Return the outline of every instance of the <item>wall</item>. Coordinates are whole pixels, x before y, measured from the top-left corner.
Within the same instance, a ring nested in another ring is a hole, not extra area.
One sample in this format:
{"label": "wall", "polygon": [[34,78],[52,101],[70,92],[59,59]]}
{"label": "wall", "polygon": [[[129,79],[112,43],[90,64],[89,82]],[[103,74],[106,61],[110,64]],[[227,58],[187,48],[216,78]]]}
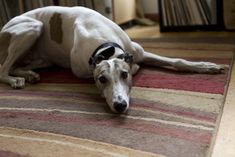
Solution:
{"label": "wall", "polygon": [[155,14],[159,12],[158,5],[158,0],[141,0],[141,2],[143,6],[145,14]]}
{"label": "wall", "polygon": [[130,21],[136,18],[136,5],[135,0],[113,0],[114,5],[112,6],[114,6],[113,11],[114,9],[114,21],[118,24],[122,24],[126,22]]}

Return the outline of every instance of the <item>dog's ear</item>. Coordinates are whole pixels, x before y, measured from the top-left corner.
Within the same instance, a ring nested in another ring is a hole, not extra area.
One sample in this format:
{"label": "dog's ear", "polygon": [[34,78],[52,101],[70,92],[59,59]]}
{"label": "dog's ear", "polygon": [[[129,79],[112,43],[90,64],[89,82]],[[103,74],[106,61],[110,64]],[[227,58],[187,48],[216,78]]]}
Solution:
{"label": "dog's ear", "polygon": [[102,60],[108,60],[110,57],[114,55],[115,51],[115,47],[112,46],[108,48],[101,52],[100,53],[99,55],[103,56],[105,58]]}
{"label": "dog's ear", "polygon": [[89,65],[92,66],[93,69],[96,67],[95,60],[94,58],[90,58],[89,61]]}
{"label": "dog's ear", "polygon": [[125,58],[125,62],[129,63],[127,64],[132,64],[133,62],[133,55],[129,53],[126,53],[124,60]]}
{"label": "dog's ear", "polygon": [[123,60],[129,64],[132,64],[133,62],[133,55],[129,53],[125,53],[120,55],[116,58],[125,59]]}
{"label": "dog's ear", "polygon": [[95,64],[99,64],[102,60],[105,60],[105,57],[102,55],[98,55],[98,56],[94,58],[94,62]]}
{"label": "dog's ear", "polygon": [[105,57],[101,55],[99,55],[93,58],[90,58],[89,63],[93,68],[94,69],[98,63],[99,64],[103,59],[104,61]]}
{"label": "dog's ear", "polygon": [[96,64],[98,64],[103,60],[108,60],[115,52],[115,47],[110,47],[108,48],[103,51],[97,56],[94,56],[96,57],[90,59],[89,62],[89,64],[93,66],[94,69],[96,66]]}

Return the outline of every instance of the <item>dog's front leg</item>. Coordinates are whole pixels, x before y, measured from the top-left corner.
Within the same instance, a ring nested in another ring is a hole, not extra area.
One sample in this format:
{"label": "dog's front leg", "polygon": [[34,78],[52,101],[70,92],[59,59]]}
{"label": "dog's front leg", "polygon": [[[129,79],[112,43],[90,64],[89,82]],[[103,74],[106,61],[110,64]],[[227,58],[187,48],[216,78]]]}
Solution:
{"label": "dog's front leg", "polygon": [[149,52],[144,51],[144,50],[138,43],[132,42],[133,53],[134,57],[136,63],[141,63],[155,66],[164,67],[172,67],[178,70],[183,71],[187,71],[201,73],[219,73],[224,70],[224,67],[221,67],[223,66],[208,62],[195,62],[189,61],[179,58],[172,58],[160,56]]}
{"label": "dog's front leg", "polygon": [[10,75],[24,78],[26,81],[27,82],[32,84],[36,83],[40,81],[40,75],[30,70],[25,70],[19,68],[12,70],[10,73]]}
{"label": "dog's front leg", "polygon": [[152,65],[163,66],[170,66],[180,71],[187,71],[201,73],[219,73],[224,70],[224,67],[221,66],[214,63],[208,62],[196,62],[188,61],[184,59],[178,58],[172,58],[160,56],[148,52],[144,52],[143,57],[143,63]]}

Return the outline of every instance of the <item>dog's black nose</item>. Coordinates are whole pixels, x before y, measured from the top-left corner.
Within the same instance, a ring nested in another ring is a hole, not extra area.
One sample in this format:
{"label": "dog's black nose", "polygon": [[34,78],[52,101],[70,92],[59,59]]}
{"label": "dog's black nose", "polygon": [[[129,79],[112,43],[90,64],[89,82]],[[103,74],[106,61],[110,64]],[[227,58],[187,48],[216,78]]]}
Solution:
{"label": "dog's black nose", "polygon": [[125,102],[124,100],[120,102],[114,102],[113,106],[114,104],[114,108],[117,112],[122,113],[126,110],[127,106],[126,100]]}

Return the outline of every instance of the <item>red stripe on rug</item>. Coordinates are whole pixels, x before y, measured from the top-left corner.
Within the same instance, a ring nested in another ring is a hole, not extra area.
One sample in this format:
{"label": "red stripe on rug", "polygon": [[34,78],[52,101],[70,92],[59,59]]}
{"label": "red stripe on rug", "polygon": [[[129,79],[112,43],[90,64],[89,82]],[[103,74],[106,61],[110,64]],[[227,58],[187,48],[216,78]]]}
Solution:
{"label": "red stripe on rug", "polygon": [[148,69],[141,69],[139,73],[134,77],[133,82],[134,86],[141,87],[154,88],[173,89],[178,90],[182,90],[198,92],[217,94],[223,94],[224,92],[224,88],[226,84],[227,72],[223,74],[214,75],[202,74],[189,74],[180,72],[176,73],[169,73],[169,71],[151,71]]}
{"label": "red stripe on rug", "polygon": [[194,130],[180,127],[172,127],[161,124],[156,123],[152,124],[137,122],[134,123],[130,120],[129,122],[126,118],[124,123],[122,122],[122,118],[120,117],[105,119],[97,119],[97,115],[94,119],[88,118],[89,119],[84,119],[84,117],[65,115],[67,116],[57,115],[55,113],[43,114],[38,113],[16,112],[11,111],[9,112],[0,112],[0,118],[8,120],[10,119],[14,119],[24,121],[24,123],[27,123],[27,120],[35,120],[49,122],[51,121],[56,122],[54,121],[61,123],[79,123],[75,125],[93,125],[91,126],[98,125],[112,127],[117,128],[128,129],[137,131],[142,132],[146,132],[164,136],[169,136],[175,138],[183,139],[197,142],[201,143],[210,144],[212,135],[210,132],[206,132],[201,130],[199,131]]}
{"label": "red stripe on rug", "polygon": [[169,113],[181,116],[183,116],[199,120],[215,123],[217,119],[217,114],[209,113],[204,112],[195,110],[194,111],[189,109],[180,107],[176,107],[164,105],[160,105],[156,102],[152,102],[145,101],[138,99],[132,99],[131,102],[131,107],[138,108],[142,108],[149,109],[153,111],[159,111],[165,113]]}
{"label": "red stripe on rug", "polygon": [[86,83],[93,84],[94,82],[93,78],[89,78],[85,79],[78,78],[72,73],[71,69],[66,69],[57,67],[53,67],[51,68],[39,69],[35,71],[40,74],[40,79],[41,77],[40,83],[69,83],[67,84],[82,83],[80,84]]}

